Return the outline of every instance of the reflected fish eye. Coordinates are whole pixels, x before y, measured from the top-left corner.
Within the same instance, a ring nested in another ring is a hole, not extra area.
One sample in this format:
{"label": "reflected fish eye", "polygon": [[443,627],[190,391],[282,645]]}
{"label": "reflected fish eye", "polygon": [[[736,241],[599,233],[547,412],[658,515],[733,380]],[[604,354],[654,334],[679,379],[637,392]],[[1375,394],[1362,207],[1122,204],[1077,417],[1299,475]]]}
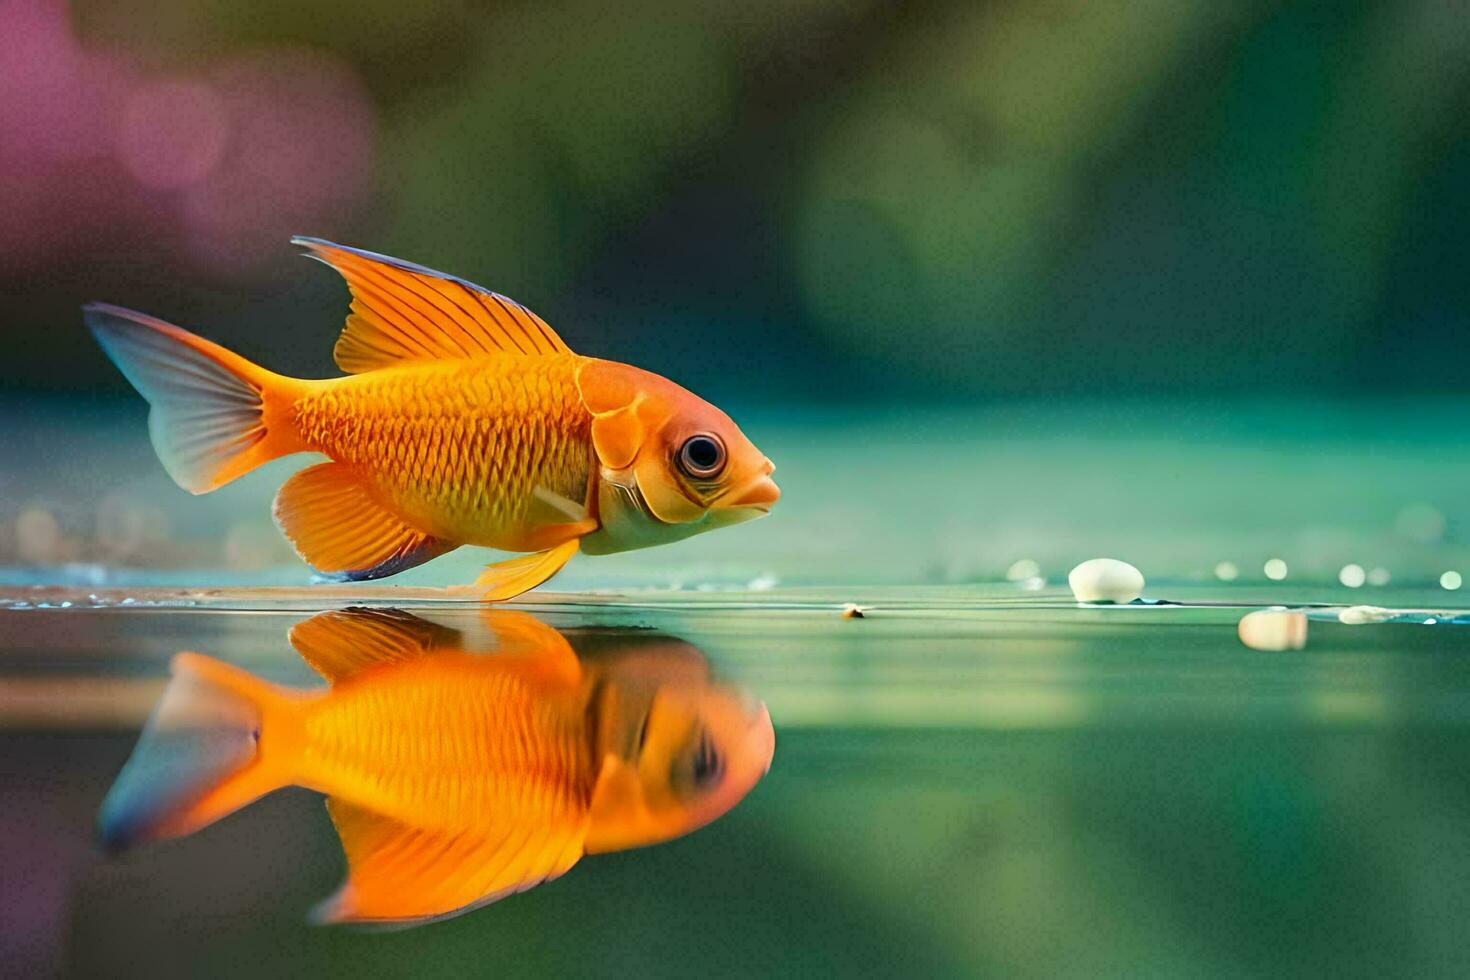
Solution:
{"label": "reflected fish eye", "polygon": [[726,452],[723,443],[715,436],[708,434],[697,434],[685,440],[678,454],[678,463],[681,470],[690,477],[701,479],[708,479],[718,475],[726,464]]}
{"label": "reflected fish eye", "polygon": [[703,788],[720,777],[723,767],[723,761],[707,732],[702,732],[698,748],[694,758],[693,774],[696,787]]}

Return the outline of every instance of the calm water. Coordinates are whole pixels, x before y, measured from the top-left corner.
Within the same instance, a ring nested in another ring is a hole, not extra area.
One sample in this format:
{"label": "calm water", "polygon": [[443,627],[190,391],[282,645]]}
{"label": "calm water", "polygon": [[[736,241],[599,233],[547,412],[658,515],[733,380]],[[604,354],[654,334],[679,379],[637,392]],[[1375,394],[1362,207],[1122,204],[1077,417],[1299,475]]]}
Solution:
{"label": "calm water", "polygon": [[[213,975],[562,973],[1016,975],[1463,974],[1470,966],[1463,911],[1470,896],[1470,633],[1444,608],[1362,627],[1339,624],[1334,608],[1316,610],[1306,650],[1275,654],[1243,648],[1234,628],[1245,607],[1266,601],[1265,586],[1156,582],[1150,597],[1239,604],[1078,609],[1058,589],[1000,585],[874,592],[646,593],[634,598],[571,596],[523,606],[571,636],[653,627],[703,648],[721,674],[765,699],[778,731],[773,769],[740,806],[710,827],[666,846],[586,859],[562,879],[449,922],[388,934],[308,926],[304,913],[338,885],[345,865],[319,796],[287,789],[191,837],[104,859],[91,846],[96,808],[128,753],[175,650],[199,649],[285,683],[314,683],[285,642],[286,629],[315,610],[346,602],[331,591],[123,593],[16,589],[0,614],[0,761],[6,792],[0,848],[4,962],[19,972],[87,975],[186,970]],[[429,591],[357,590],[352,600],[389,602],[454,625],[478,614]],[[1386,588],[1370,601],[1426,609],[1449,592]],[[870,603],[864,619],[841,618],[842,601]]]}
{"label": "calm water", "polygon": [[[285,683],[316,683],[285,642],[288,627],[321,609],[372,601],[466,622],[479,613],[436,587],[471,581],[489,554],[468,548],[402,576],[402,588],[314,588],[269,521],[270,496],[298,459],[196,499],[170,485],[148,446],[141,402],[19,405],[0,439],[0,651],[0,959],[11,973],[357,974],[798,975],[1466,975],[1470,961],[1463,916],[1470,889],[1470,593],[1440,588],[1446,570],[1470,579],[1470,403],[1426,399],[1396,402],[1048,405],[754,418],[745,426],[777,463],[784,498],[770,519],[663,548],[574,563],[526,608],[572,634],[654,628],[687,640],[768,704],[778,738],[772,771],[733,812],[691,837],[645,850],[588,858],[560,880],[452,921],[389,935],[308,927],[305,912],[338,886],[345,863],[319,797],[287,789],[193,836],[105,861],[91,849],[94,817],[179,649],[201,650]],[[1078,609],[1060,583],[1071,564],[1100,554],[1129,559],[1148,574],[1147,598],[1183,604]],[[1243,612],[1276,603],[1313,608],[1308,646],[1300,652],[1253,652],[1235,634]],[[1407,610],[1393,621],[1352,627],[1337,620],[1348,602]],[[1391,581],[1348,589],[1338,576],[1351,563]],[[1006,582],[1016,561],[1036,562],[1041,578]],[[870,606],[864,619],[841,618],[844,602]],[[1271,557],[1288,566],[1284,582],[1263,574]],[[283,587],[205,592],[200,583]]]}

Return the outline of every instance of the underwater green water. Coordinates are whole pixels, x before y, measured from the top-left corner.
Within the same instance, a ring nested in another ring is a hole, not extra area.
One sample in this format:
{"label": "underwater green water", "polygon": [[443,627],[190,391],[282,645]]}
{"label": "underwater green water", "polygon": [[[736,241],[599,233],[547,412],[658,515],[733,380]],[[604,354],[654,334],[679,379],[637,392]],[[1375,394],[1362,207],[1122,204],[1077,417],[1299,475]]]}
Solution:
{"label": "underwater green water", "polygon": [[[1291,571],[1275,601],[1292,601],[1303,587],[1333,586],[1344,564],[1386,568],[1395,586],[1432,586],[1445,569],[1458,569],[1470,580],[1470,403],[1463,399],[1255,400],[1192,402],[1153,400],[978,405],[944,410],[896,405],[734,413],[774,463],[782,497],[768,518],[663,547],[571,561],[548,587],[555,590],[958,585],[1002,581],[1015,561],[1030,559],[1054,586],[1081,560],[1104,555],[1131,561],[1152,581],[1211,582],[1218,562],[1234,563],[1241,583],[1266,584],[1263,562],[1280,557]],[[205,497],[190,497],[170,482],[151,449],[142,399],[1,403],[0,469],[0,584],[67,583],[82,586],[306,585],[312,577],[271,523],[271,498],[284,480],[314,457],[283,458]],[[446,586],[471,582],[496,552],[464,548],[393,578],[394,585]],[[23,548],[20,526],[28,517],[53,532]]]}
{"label": "underwater green water", "polygon": [[[200,649],[283,683],[315,683],[284,641],[287,629],[324,603],[319,592],[9,593],[0,615],[0,766],[7,789],[0,846],[6,962],[32,973],[260,975],[570,974],[575,975],[1109,975],[1462,974],[1470,965],[1462,912],[1470,893],[1470,657],[1453,609],[1439,610],[1433,626],[1413,621],[1344,626],[1330,607],[1316,610],[1304,651],[1258,652],[1240,645],[1235,623],[1259,598],[1249,586],[1208,588],[1213,604],[1079,608],[1055,588],[1031,593],[1013,585],[869,591],[863,619],[842,619],[839,597],[803,589],[744,595],[659,594],[543,600],[521,606],[574,638],[596,627],[637,639],[656,629],[699,646],[720,674],[766,701],[778,734],[773,768],[747,799],[715,824],[668,845],[586,859],[561,879],[454,920],[391,934],[308,926],[304,913],[338,884],[345,865],[319,796],[286,789],[193,836],[105,859],[91,846],[95,814],[177,649]],[[478,610],[408,590],[377,589],[354,598],[395,604],[450,625],[472,623]],[[1200,586],[1165,583],[1150,592],[1199,599]]]}
{"label": "underwater green water", "polygon": [[[1465,975],[1470,964],[1463,914],[1470,888],[1470,592],[1440,585],[1447,571],[1470,579],[1470,450],[1464,401],[1400,401],[996,406],[947,411],[800,412],[741,421],[777,464],[784,497],[770,518],[661,549],[573,562],[550,586],[515,604],[564,631],[679,636],[768,705],[777,735],[772,770],[734,811],[689,837],[643,850],[588,858],[559,880],[454,920],[387,935],[308,926],[305,912],[338,886],[345,862],[318,796],[286,789],[195,835],[105,860],[91,845],[97,807],[127,756],[177,650],[197,649],[283,683],[319,684],[286,644],[286,630],[318,610],[371,602],[465,623],[479,612],[438,587],[468,583],[491,554],[468,548],[381,585],[315,588],[269,522],[269,496],[297,462],[287,461],[204,498],[187,497],[166,480],[148,448],[140,404],[21,405],[0,436],[0,776],[0,961],[22,975],[424,975],[939,975],[1094,976]],[[1144,605],[1080,609],[1064,586],[1068,567],[1099,554],[1131,560],[1148,578]],[[1301,651],[1248,650],[1235,632],[1243,613],[1277,603],[1309,610],[1309,640]],[[1396,610],[1359,626],[1339,620],[1354,603]]]}

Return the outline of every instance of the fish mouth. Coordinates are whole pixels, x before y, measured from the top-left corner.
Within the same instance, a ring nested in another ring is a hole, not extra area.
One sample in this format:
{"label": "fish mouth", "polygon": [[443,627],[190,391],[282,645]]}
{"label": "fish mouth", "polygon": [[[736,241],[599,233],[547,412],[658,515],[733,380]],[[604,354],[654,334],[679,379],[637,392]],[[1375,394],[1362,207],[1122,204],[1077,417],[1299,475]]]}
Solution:
{"label": "fish mouth", "polygon": [[752,509],[766,514],[780,497],[781,491],[775,482],[771,479],[770,474],[775,468],[767,459],[764,471],[753,480],[735,492],[723,502],[723,506],[732,509]]}

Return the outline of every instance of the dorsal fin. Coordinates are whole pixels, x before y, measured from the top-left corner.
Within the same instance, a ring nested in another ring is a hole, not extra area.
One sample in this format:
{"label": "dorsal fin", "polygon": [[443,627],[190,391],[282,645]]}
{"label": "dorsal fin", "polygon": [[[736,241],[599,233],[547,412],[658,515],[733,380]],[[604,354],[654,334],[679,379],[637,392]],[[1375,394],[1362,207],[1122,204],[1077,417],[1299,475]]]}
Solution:
{"label": "dorsal fin", "polygon": [[396,609],[349,608],[320,614],[292,627],[288,640],[307,663],[326,679],[334,683],[363,669],[377,664],[409,660],[437,650],[461,648],[463,643],[459,632]]}
{"label": "dorsal fin", "polygon": [[295,237],[291,241],[341,273],[352,294],[351,312],[333,353],[337,364],[347,373],[361,373],[408,361],[467,358],[498,352],[529,356],[566,352],[570,349],[541,317],[513,300],[469,282],[410,262],[309,237]]}

